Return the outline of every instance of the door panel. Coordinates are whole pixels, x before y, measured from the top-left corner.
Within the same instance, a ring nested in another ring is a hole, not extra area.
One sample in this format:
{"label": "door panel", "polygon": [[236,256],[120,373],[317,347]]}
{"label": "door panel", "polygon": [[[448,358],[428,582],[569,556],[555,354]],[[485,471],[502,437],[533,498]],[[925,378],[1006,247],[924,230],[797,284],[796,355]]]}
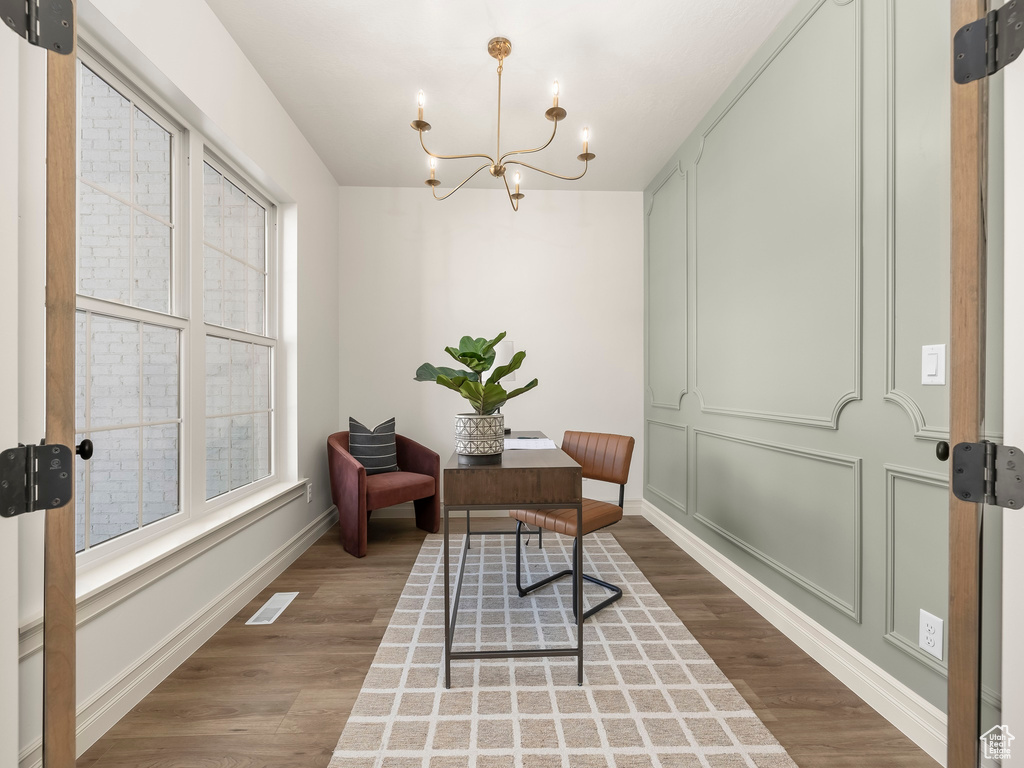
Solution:
{"label": "door panel", "polygon": [[[18,756],[18,629],[19,619],[18,580],[18,519],[0,519],[0,611],[0,768],[16,767]],[[0,273],[5,277],[0,283],[0,329],[18,329],[18,189],[16,183],[0,183]],[[0,449],[18,444],[18,365],[0,365]],[[0,36],[0,72],[6,73],[0,80],[0,104],[18,104],[18,75],[19,41],[14,35],[4,34]],[[18,178],[18,112],[15,108],[0,115],[0,179],[9,180]],[[6,350],[17,349],[17,332],[0,331],[1,347]]]}
{"label": "door panel", "polygon": [[[1024,304],[1019,300],[1024,293],[1024,218],[1019,214],[1024,208],[1024,148],[1019,141],[1006,142],[1004,153],[1004,210],[1011,213],[1005,217],[1004,231],[1005,275],[1004,281],[1005,315],[1004,355],[1005,359],[1004,389],[1007,394],[1004,404],[1005,420],[1005,439],[1008,444],[1024,447],[1024,399],[1008,395],[1019,393],[1024,376],[1024,338],[1019,334],[1024,326]],[[1002,584],[1006,586],[1002,596],[1002,721],[1017,738],[1016,745],[1024,744],[1024,659],[1021,653],[1021,639],[1024,635],[1024,558],[1024,513],[1005,512],[1002,523],[1003,537]],[[1024,134],[1024,66],[1018,62],[1002,72],[1004,92],[1004,136],[1020,138]],[[1024,747],[1016,748],[1024,754]]]}

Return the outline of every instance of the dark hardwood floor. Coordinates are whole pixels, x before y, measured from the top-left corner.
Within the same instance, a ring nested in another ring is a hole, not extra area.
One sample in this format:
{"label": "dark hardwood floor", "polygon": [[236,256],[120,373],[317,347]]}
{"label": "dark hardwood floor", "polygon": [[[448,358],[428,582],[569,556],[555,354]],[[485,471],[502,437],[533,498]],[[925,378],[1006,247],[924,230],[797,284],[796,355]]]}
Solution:
{"label": "dark hardwood floor", "polygon": [[[78,768],[314,768],[327,765],[425,535],[410,520],[374,519],[370,522],[368,556],[358,560],[342,551],[337,527],[328,532],[96,743],[77,761]],[[933,768],[938,764],[645,520],[629,516],[610,530],[801,768]],[[275,624],[263,627],[243,625],[271,594],[280,591],[299,591],[298,597]],[[474,530],[482,530],[493,521],[474,521]]]}

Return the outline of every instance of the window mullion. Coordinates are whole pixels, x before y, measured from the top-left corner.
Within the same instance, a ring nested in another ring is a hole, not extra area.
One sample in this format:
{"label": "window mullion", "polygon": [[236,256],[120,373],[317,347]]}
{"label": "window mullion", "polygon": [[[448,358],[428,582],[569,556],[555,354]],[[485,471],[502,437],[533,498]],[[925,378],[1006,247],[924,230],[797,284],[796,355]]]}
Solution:
{"label": "window mullion", "polygon": [[79,176],[77,180],[81,184],[99,192],[122,204],[136,212],[142,213],[157,222],[172,229],[174,228],[174,223],[159,216],[139,206],[128,199],[108,190],[101,185],[88,179],[82,178]]}
{"label": "window mullion", "polygon": [[227,285],[226,281],[227,275],[226,234],[225,196],[226,184],[222,174],[220,178],[219,208],[220,242],[223,253],[220,258],[221,276],[219,284],[220,288],[221,323],[227,326],[227,306],[226,302],[227,290]]}
{"label": "window mullion", "polygon": [[[250,345],[250,358],[252,361],[250,368],[251,379],[250,418],[252,424],[251,441],[251,460],[250,464],[252,471],[252,481],[258,480],[257,455],[257,427],[255,406],[256,390],[256,373],[257,369],[256,350],[256,344]],[[246,242],[248,238],[248,227],[246,227]],[[248,306],[248,296],[247,298],[247,308]]]}
{"label": "window mullion", "polygon": [[[92,312],[85,311],[85,380],[84,433],[91,435],[91,415],[92,341]],[[88,549],[90,545],[91,521],[91,470],[92,462],[88,461],[86,465],[86,482],[83,521],[83,551]]]}
{"label": "window mullion", "polygon": [[76,298],[76,306],[80,309],[84,309],[101,315],[180,330],[185,329],[188,321],[186,319],[143,308],[128,306],[120,303],[79,294]]}
{"label": "window mullion", "polygon": [[128,208],[129,216],[129,305],[135,306],[135,285],[134,274],[136,250],[135,235],[135,227],[136,213],[133,204],[135,199],[134,190],[134,179],[135,155],[134,148],[135,126],[135,106],[133,101],[129,100],[129,192],[128,196],[130,203]]}
{"label": "window mullion", "polygon": [[205,330],[206,334],[215,337],[274,348],[277,342],[274,338],[259,336],[248,332],[210,324],[205,324]]}
{"label": "window mullion", "polygon": [[144,382],[145,356],[144,345],[144,325],[141,321],[138,325],[139,339],[139,410],[138,445],[139,449],[138,468],[138,529],[142,530],[143,516],[144,470],[144,435],[145,431]]}
{"label": "window mullion", "polygon": [[183,441],[186,446],[187,487],[188,493],[186,497],[190,515],[204,508],[206,484],[206,330],[204,322],[204,251],[203,244],[205,195],[204,176],[204,146],[201,136],[190,132],[188,151],[189,160],[187,177],[183,181],[186,191],[185,198],[189,208],[183,219],[191,222],[183,258],[188,261],[188,281],[185,293],[190,321],[187,328],[186,339],[188,353],[185,360],[186,373],[185,386],[187,395],[183,403]]}

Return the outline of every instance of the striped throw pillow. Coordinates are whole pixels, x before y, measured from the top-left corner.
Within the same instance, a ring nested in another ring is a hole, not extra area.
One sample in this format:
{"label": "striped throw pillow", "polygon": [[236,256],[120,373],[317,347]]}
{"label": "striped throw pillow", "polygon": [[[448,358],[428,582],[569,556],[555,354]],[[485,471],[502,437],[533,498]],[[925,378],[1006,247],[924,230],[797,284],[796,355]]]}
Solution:
{"label": "striped throw pillow", "polygon": [[366,468],[367,475],[399,471],[397,463],[394,416],[371,430],[350,416],[349,423],[349,453]]}

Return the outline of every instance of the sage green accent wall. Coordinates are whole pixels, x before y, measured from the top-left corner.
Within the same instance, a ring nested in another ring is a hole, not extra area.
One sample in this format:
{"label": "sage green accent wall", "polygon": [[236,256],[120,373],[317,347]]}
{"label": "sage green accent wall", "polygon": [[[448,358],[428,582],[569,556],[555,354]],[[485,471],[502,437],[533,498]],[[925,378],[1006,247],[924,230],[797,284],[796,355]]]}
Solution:
{"label": "sage green accent wall", "polygon": [[645,456],[652,455],[652,459],[645,465],[645,495],[652,494],[681,512],[686,512],[687,479],[686,474],[687,463],[686,458],[687,434],[685,426],[647,419],[645,435],[646,439]]}
{"label": "sage green accent wall", "polygon": [[686,215],[687,174],[677,167],[665,177],[653,191],[646,207],[645,236],[658,253],[667,257],[651,263],[647,272],[646,289],[646,313],[652,348],[656,350],[673,349],[673,354],[656,356],[647,359],[647,385],[652,403],[665,407],[678,409],[680,399],[686,391],[687,371],[686,336],[686,248],[687,244]]}
{"label": "sage green accent wall", "polygon": [[[918,647],[919,617],[921,608],[939,617],[946,616],[948,600],[948,564],[947,527],[934,524],[933,513],[947,504],[948,483],[946,475],[886,464],[887,495],[886,620],[886,638],[923,663],[941,673],[945,666],[938,660]],[[946,557],[936,557],[929,567],[908,568],[907,563],[926,563],[931,556],[940,553]],[[905,566],[897,568],[897,563]]]}
{"label": "sage green accent wall", "polygon": [[921,385],[920,359],[903,352],[923,345],[945,343],[948,338],[949,302],[935,298],[949,296],[949,269],[933,269],[937,254],[948,254],[950,246],[948,215],[936,209],[936,201],[950,198],[950,87],[947,80],[932,73],[949,69],[948,47],[927,44],[931,40],[941,40],[949,31],[948,13],[936,13],[933,0],[898,0],[892,4],[891,19],[896,45],[890,45],[890,160],[889,191],[892,221],[888,258],[887,398],[905,408],[918,436],[948,439],[948,388]]}
{"label": "sage green accent wall", "polygon": [[[766,63],[702,134],[694,175],[696,244],[695,259],[695,390],[705,412],[725,413],[833,428],[843,404],[859,397],[860,222],[861,218],[860,169],[859,4],[828,7],[814,14]],[[751,386],[750,373],[772,382],[772,387]],[[803,355],[814,349],[813,361]],[[812,156],[816,162],[798,162]]]}
{"label": "sage green accent wall", "polygon": [[[859,458],[694,429],[695,466],[694,489],[697,507],[693,517],[854,620],[859,620],[861,498]],[[804,540],[815,542],[815,546],[792,547],[793,533],[797,529]]]}
{"label": "sage green accent wall", "polygon": [[[947,611],[948,467],[934,457],[935,442],[948,436],[948,388],[921,385],[921,345],[949,343],[949,8],[930,0],[803,0],[770,38],[645,190],[646,349],[645,498],[937,707],[945,708],[945,665],[916,647],[921,608],[945,619]],[[1002,242],[992,237],[989,258],[988,436],[1001,433]],[[1001,232],[1001,93],[998,75],[991,84],[992,112],[989,231]],[[996,717],[998,702],[998,612],[986,611],[983,674],[986,718]],[[999,593],[999,557],[986,556],[984,606],[996,605]],[[985,512],[987,551],[997,550],[998,510]]]}

